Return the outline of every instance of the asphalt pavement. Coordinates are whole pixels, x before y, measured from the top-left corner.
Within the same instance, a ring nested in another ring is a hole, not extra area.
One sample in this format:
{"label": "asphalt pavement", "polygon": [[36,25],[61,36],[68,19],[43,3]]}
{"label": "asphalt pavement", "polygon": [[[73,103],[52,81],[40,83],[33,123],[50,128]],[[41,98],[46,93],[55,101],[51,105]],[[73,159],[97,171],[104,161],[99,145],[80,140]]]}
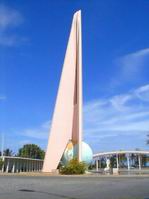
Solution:
{"label": "asphalt pavement", "polygon": [[123,177],[112,177],[92,176],[88,177],[84,176],[73,177],[67,176],[28,176],[6,175],[7,176],[0,175],[0,199],[149,199],[149,177],[131,177],[127,176]]}

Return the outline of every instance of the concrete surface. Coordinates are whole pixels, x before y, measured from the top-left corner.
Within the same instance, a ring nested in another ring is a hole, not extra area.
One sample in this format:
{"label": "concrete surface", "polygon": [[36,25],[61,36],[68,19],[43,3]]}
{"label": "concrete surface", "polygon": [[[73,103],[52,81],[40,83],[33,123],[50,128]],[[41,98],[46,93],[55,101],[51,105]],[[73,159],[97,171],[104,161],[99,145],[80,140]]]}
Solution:
{"label": "concrete surface", "polygon": [[127,176],[111,177],[93,176],[87,177],[89,176],[76,176],[72,177],[68,176],[40,176],[6,175],[0,175],[0,199],[64,199],[123,199],[149,199],[149,177],[145,176],[140,177],[132,176],[131,177]]}

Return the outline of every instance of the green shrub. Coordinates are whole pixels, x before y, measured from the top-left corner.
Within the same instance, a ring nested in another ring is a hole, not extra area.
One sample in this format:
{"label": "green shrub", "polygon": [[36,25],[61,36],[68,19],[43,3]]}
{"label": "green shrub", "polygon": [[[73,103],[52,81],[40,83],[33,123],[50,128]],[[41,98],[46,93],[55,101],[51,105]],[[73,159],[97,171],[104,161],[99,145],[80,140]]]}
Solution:
{"label": "green shrub", "polygon": [[1,170],[4,163],[5,162],[1,159],[3,158],[0,158],[0,170]]}
{"label": "green shrub", "polygon": [[70,160],[66,166],[64,166],[60,169],[60,173],[63,174],[69,175],[78,174],[84,174],[86,169],[86,164],[83,162],[78,162],[78,161],[75,157],[75,159]]}

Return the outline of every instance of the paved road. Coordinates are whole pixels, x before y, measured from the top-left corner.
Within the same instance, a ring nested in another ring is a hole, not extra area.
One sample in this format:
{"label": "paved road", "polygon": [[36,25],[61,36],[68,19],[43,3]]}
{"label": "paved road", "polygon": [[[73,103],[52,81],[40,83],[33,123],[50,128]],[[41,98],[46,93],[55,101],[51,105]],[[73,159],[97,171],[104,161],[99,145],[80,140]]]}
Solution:
{"label": "paved road", "polygon": [[32,177],[26,176],[0,176],[0,199],[149,199],[149,177],[131,177],[133,178],[127,177],[70,177],[58,177],[50,176],[52,177],[44,176],[36,176]]}

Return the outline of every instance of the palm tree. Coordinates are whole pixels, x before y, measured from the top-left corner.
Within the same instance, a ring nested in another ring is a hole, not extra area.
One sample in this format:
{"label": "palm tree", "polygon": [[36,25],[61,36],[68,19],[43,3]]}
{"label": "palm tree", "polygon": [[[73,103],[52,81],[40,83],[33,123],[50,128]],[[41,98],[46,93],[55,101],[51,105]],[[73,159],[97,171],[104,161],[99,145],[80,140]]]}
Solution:
{"label": "palm tree", "polygon": [[14,155],[12,150],[11,150],[8,148],[4,150],[3,155],[6,156],[13,156]]}

